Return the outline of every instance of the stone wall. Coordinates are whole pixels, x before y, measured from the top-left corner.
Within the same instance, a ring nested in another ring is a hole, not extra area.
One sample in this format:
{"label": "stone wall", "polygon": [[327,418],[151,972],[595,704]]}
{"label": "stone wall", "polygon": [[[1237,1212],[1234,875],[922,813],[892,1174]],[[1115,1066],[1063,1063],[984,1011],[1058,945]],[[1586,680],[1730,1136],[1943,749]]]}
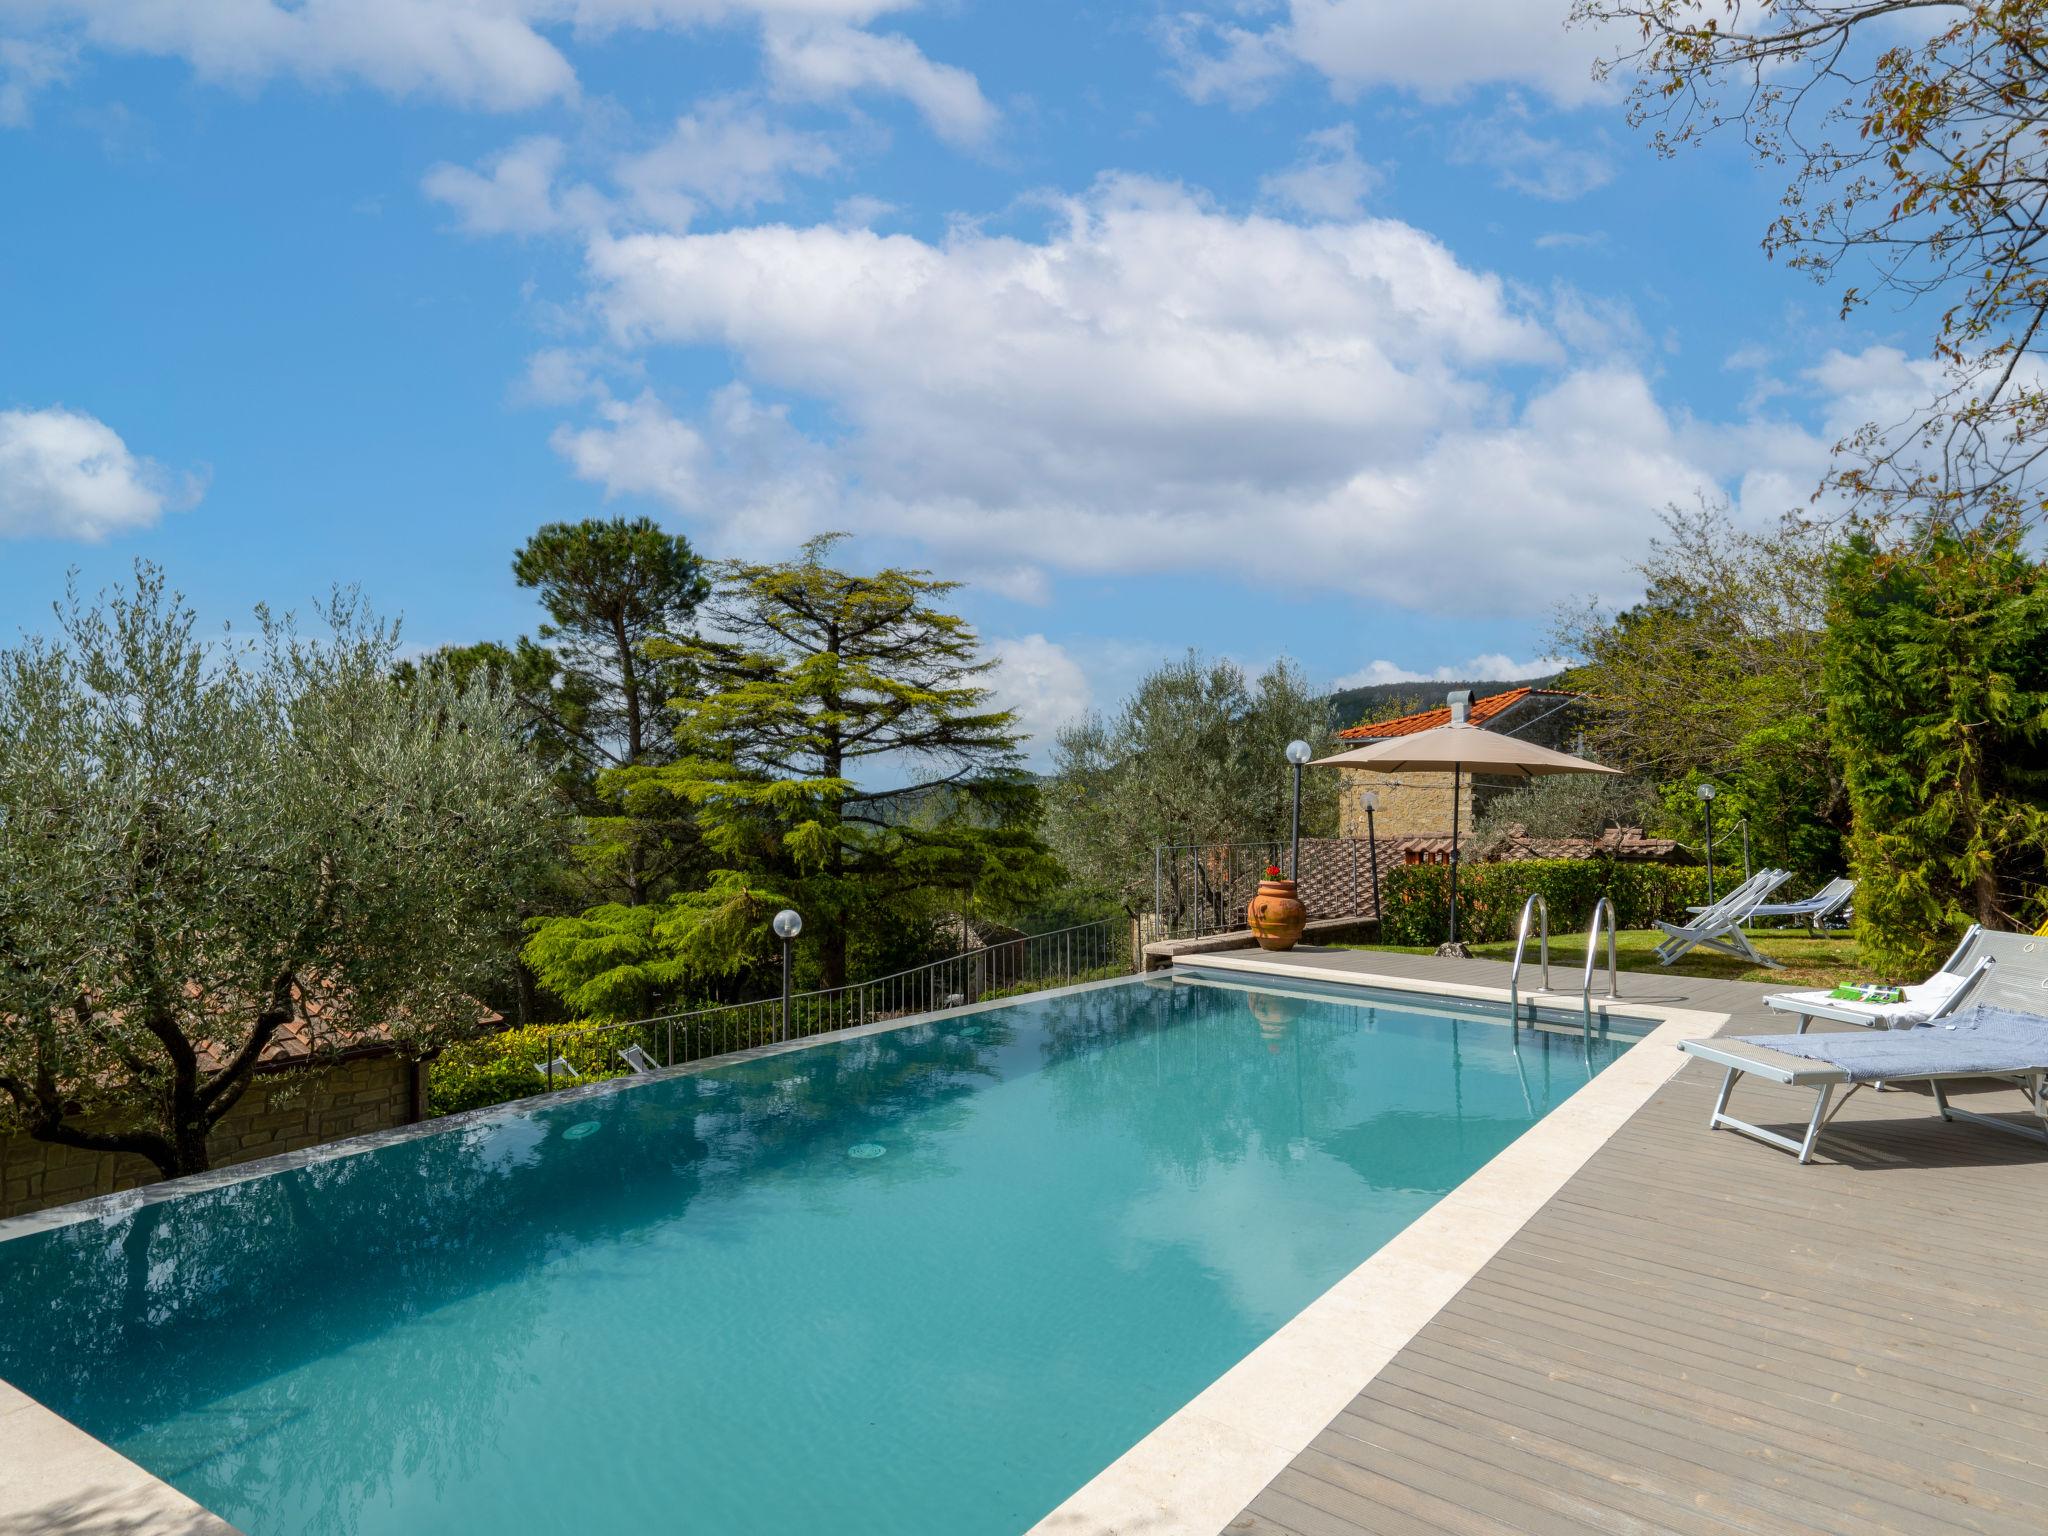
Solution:
{"label": "stone wall", "polygon": [[[1448,836],[1452,829],[1452,775],[1448,773],[1384,773],[1344,768],[1339,793],[1339,837],[1362,839],[1368,835],[1363,796],[1367,790],[1378,791],[1379,799],[1374,818],[1377,834],[1384,838],[1408,836]],[[1494,797],[1517,786],[1517,780],[1480,775],[1464,775],[1459,794],[1458,818],[1461,831],[1468,832],[1475,826],[1475,813],[1482,813]]]}
{"label": "stone wall", "polygon": [[[408,1123],[413,1117],[413,1087],[406,1062],[389,1055],[363,1058],[316,1070],[287,1070],[260,1075],[215,1131],[211,1139],[212,1161],[217,1168]],[[0,1219],[153,1182],[157,1176],[153,1164],[130,1154],[100,1153],[64,1147],[17,1135],[0,1139]]]}

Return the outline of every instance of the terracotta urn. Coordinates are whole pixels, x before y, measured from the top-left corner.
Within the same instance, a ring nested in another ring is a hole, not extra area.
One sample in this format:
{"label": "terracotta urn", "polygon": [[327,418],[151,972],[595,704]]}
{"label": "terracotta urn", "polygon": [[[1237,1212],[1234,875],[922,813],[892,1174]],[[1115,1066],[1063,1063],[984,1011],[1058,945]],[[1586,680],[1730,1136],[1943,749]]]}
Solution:
{"label": "terracotta urn", "polygon": [[1249,1008],[1270,1053],[1278,1054],[1287,1038],[1296,1016],[1296,1005],[1289,1000],[1268,994],[1250,993]]}
{"label": "terracotta urn", "polygon": [[1296,883],[1293,879],[1267,878],[1261,880],[1256,893],[1247,908],[1248,924],[1262,949],[1283,952],[1292,949],[1300,939],[1306,923],[1306,909],[1296,894]]}

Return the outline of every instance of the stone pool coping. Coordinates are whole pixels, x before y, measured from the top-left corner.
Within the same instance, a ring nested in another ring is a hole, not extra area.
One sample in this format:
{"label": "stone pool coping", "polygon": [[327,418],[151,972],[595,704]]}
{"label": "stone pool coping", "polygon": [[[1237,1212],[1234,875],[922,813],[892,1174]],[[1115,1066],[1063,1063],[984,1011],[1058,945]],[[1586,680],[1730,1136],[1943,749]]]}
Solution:
{"label": "stone pool coping", "polygon": [[77,1536],[241,1536],[235,1527],[18,1390],[0,1381],[0,1536],[48,1536],[54,1530]]}
{"label": "stone pool coping", "polygon": [[[1619,999],[1620,1017],[1654,1022],[1646,1036],[1030,1529],[1030,1536],[1216,1536],[1280,1474],[1479,1270],[1685,1062],[1678,1042],[1714,1034],[1729,1015]],[[1178,958],[1175,970],[1215,972],[1242,979],[1335,982],[1359,988],[1506,1003],[1506,988],[1398,977],[1232,953]],[[1525,990],[1521,997],[1542,1007],[1579,1010],[1577,995]]]}

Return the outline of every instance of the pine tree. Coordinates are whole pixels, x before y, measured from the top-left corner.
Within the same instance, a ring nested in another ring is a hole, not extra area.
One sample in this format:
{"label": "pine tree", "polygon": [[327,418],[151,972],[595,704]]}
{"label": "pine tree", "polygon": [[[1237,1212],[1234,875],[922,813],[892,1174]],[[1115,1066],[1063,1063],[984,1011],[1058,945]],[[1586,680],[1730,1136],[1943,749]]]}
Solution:
{"label": "pine tree", "polygon": [[[687,673],[674,658],[710,588],[703,563],[683,536],[666,533],[648,518],[546,524],[519,550],[512,567],[520,585],[536,590],[549,617],[537,644],[526,639],[503,661],[519,698],[532,710],[538,737],[564,743],[580,776],[571,795],[585,819],[586,840],[578,859],[598,883],[621,890],[628,906],[665,894],[694,871],[698,851],[687,812],[651,792],[643,779],[619,774],[673,758],[673,736],[664,714],[665,701],[688,687]],[[657,641],[670,648],[661,658],[650,651]]]}
{"label": "pine tree", "polygon": [[968,623],[936,606],[957,584],[904,568],[855,575],[827,564],[838,535],[807,542],[800,560],[782,564],[726,563],[706,613],[708,638],[650,645],[651,655],[688,666],[696,692],[671,703],[678,722],[678,759],[620,775],[629,792],[670,795],[691,805],[715,868],[706,886],[641,914],[610,907],[539,925],[527,955],[545,983],[582,1012],[613,1015],[647,1008],[696,979],[735,974],[768,952],[766,921],[778,905],[793,905],[805,917],[804,941],[821,986],[843,984],[854,939],[927,917],[936,896],[964,892],[985,905],[1019,901],[1051,881],[1055,869],[1035,831],[1038,793],[1019,763],[1015,718],[992,705],[977,637]]}

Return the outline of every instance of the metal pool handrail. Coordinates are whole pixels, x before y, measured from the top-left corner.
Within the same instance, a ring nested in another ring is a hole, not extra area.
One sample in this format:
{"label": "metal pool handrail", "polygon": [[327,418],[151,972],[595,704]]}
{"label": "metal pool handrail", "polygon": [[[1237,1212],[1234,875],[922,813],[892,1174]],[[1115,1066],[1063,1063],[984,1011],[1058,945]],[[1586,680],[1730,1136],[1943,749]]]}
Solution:
{"label": "metal pool handrail", "polygon": [[1618,972],[1615,935],[1616,916],[1611,900],[1603,895],[1597,900],[1588,933],[1586,958],[1582,981],[1582,1004],[1586,1032],[1590,1035],[1592,1018],[1591,1003],[1593,980],[1604,916],[1607,945],[1610,998],[1618,997]]}
{"label": "metal pool handrail", "polygon": [[1540,953],[1543,989],[1547,991],[1550,986],[1548,963],[1548,915],[1547,900],[1539,893],[1532,893],[1527,899],[1522,910],[1509,982],[1511,1024],[1519,1022],[1519,980],[1532,912],[1540,919]]}

